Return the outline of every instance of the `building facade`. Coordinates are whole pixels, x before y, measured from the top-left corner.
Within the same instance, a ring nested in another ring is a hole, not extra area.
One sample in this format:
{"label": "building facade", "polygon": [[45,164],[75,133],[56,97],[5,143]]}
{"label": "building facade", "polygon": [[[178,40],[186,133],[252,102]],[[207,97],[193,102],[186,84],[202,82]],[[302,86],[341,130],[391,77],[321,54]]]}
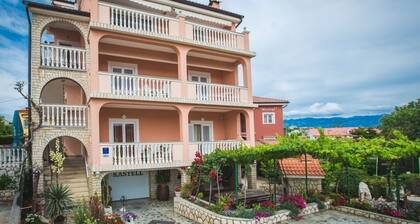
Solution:
{"label": "building facade", "polygon": [[288,105],[289,101],[285,100],[254,96],[253,101],[257,106],[254,111],[255,140],[259,143],[263,144],[276,142],[276,137],[285,135],[284,134],[283,109]]}
{"label": "building facade", "polygon": [[[59,179],[63,184],[68,184],[75,198],[101,193],[104,177],[112,188],[112,199],[119,200],[123,195],[126,199],[156,197],[157,178],[160,171],[166,171],[170,177],[170,189],[187,180],[184,168],[190,165],[197,151],[204,154],[209,153],[217,148],[233,150],[243,144],[254,146],[254,106],[252,97],[251,58],[256,55],[249,49],[249,31],[237,32],[236,28],[242,21],[243,16],[220,9],[219,1],[210,1],[208,6],[184,0],[138,0],[132,1],[110,0],[103,1],[93,0],[64,1],[55,0],[51,6],[28,1],[27,8],[30,14],[31,55],[30,96],[39,106],[30,108],[33,125],[40,126],[33,132],[32,153],[33,166],[44,167],[45,172],[41,175],[38,188],[40,193],[50,183],[53,175],[48,173],[49,153],[58,143],[65,153],[64,170]],[[242,133],[250,137],[243,140]]]}

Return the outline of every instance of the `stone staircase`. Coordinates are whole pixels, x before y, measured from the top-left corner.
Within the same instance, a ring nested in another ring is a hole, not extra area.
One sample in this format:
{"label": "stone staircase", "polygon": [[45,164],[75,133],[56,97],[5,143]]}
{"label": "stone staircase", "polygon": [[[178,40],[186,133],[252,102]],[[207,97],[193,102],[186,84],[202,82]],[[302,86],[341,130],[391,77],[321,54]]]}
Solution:
{"label": "stone staircase", "polygon": [[[63,171],[59,176],[59,183],[65,185],[69,186],[70,191],[72,199],[76,202],[80,201],[84,199],[87,201],[89,200],[88,186],[86,172],[84,159],[79,156],[67,156],[64,162],[64,167]],[[51,181],[51,176],[45,171],[46,179],[46,183],[50,185]],[[53,177],[52,180],[54,181],[56,177]]]}

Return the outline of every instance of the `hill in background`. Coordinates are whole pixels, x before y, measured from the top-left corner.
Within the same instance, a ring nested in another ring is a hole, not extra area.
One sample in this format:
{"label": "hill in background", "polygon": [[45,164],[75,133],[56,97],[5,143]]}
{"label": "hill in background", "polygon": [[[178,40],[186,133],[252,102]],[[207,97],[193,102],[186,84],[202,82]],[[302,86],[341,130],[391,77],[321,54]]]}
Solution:
{"label": "hill in background", "polygon": [[380,123],[380,119],[384,114],[380,115],[369,115],[363,116],[341,117],[317,118],[308,118],[288,119],[284,119],[285,127],[295,126],[300,127],[313,127],[320,128],[343,127],[377,127]]}

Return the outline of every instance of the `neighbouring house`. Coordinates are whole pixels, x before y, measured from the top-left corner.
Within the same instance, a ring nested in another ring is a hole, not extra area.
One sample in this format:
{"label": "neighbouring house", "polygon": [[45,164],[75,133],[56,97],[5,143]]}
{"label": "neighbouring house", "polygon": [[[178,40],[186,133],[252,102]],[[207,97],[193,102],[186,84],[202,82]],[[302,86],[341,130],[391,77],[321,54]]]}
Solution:
{"label": "neighbouring house", "polygon": [[25,139],[29,138],[28,137],[29,132],[28,127],[28,111],[25,107],[25,109],[16,110],[14,113],[13,120],[13,145],[20,145],[24,143]]}
{"label": "neighbouring house", "polygon": [[[325,136],[334,137],[353,137],[353,134],[352,136],[351,131],[357,129],[357,127],[337,127],[333,128],[324,128],[322,129],[324,133]],[[321,134],[319,129],[317,128],[308,128],[306,132],[309,137],[314,139],[319,137]]]}
{"label": "neighbouring house", "polygon": [[283,109],[288,105],[289,101],[286,100],[253,96],[253,102],[258,106],[254,110],[254,116],[255,138],[256,142],[262,144],[271,144],[276,142],[276,137],[285,135],[284,134]]}
{"label": "neighbouring house", "polygon": [[[170,191],[177,185],[189,181],[184,168],[190,166],[196,152],[209,153],[217,148],[233,150],[243,144],[255,146],[254,127],[254,108],[251,77],[251,60],[256,54],[250,50],[249,31],[240,32],[235,29],[243,20],[244,16],[221,9],[218,1],[212,1],[207,5],[185,0],[147,0],[131,1],[109,0],[54,0],[51,5],[32,2],[26,2],[30,20],[30,96],[41,107],[41,113],[31,108],[32,123],[41,127],[32,133],[32,161],[34,166],[49,166],[49,151],[54,150],[58,138],[66,156],[61,183],[69,185],[75,199],[100,194],[107,183],[111,186],[113,200],[157,197],[158,180],[166,179],[156,175],[168,175]],[[38,189],[41,193],[51,183],[52,175],[45,168],[40,177]],[[256,169],[254,165],[249,185],[252,189],[256,187]],[[246,136],[246,140],[242,140],[242,132]]]}
{"label": "neighbouring house", "polygon": [[[296,158],[290,158],[282,159],[278,161],[279,167],[282,172],[283,176],[283,180],[282,181],[285,193],[292,194],[300,194],[305,191],[305,180],[306,176],[305,167],[305,156],[301,155],[300,157]],[[324,178],[325,174],[320,164],[318,159],[314,159],[311,155],[307,155],[306,161],[307,165],[308,189],[314,192],[321,192],[322,188],[322,179]]]}

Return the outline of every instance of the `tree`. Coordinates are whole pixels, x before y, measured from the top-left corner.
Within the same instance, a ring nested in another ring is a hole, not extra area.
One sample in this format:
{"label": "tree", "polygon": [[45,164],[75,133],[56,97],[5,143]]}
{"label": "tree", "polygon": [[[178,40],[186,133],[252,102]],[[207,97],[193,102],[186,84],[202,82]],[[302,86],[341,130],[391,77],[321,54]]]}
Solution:
{"label": "tree", "polygon": [[394,130],[398,130],[406,136],[411,140],[420,139],[420,98],[415,101],[410,102],[406,105],[399,107],[395,107],[394,111],[390,115],[386,115],[381,119],[381,123],[380,128],[385,137],[390,137]]}
{"label": "tree", "polygon": [[13,134],[13,130],[11,125],[8,121],[7,122],[3,116],[0,116],[0,136],[11,136]]}
{"label": "tree", "polygon": [[352,129],[351,133],[355,138],[359,138],[372,139],[380,136],[379,132],[376,130],[378,129],[370,128],[358,128],[353,130]]}

